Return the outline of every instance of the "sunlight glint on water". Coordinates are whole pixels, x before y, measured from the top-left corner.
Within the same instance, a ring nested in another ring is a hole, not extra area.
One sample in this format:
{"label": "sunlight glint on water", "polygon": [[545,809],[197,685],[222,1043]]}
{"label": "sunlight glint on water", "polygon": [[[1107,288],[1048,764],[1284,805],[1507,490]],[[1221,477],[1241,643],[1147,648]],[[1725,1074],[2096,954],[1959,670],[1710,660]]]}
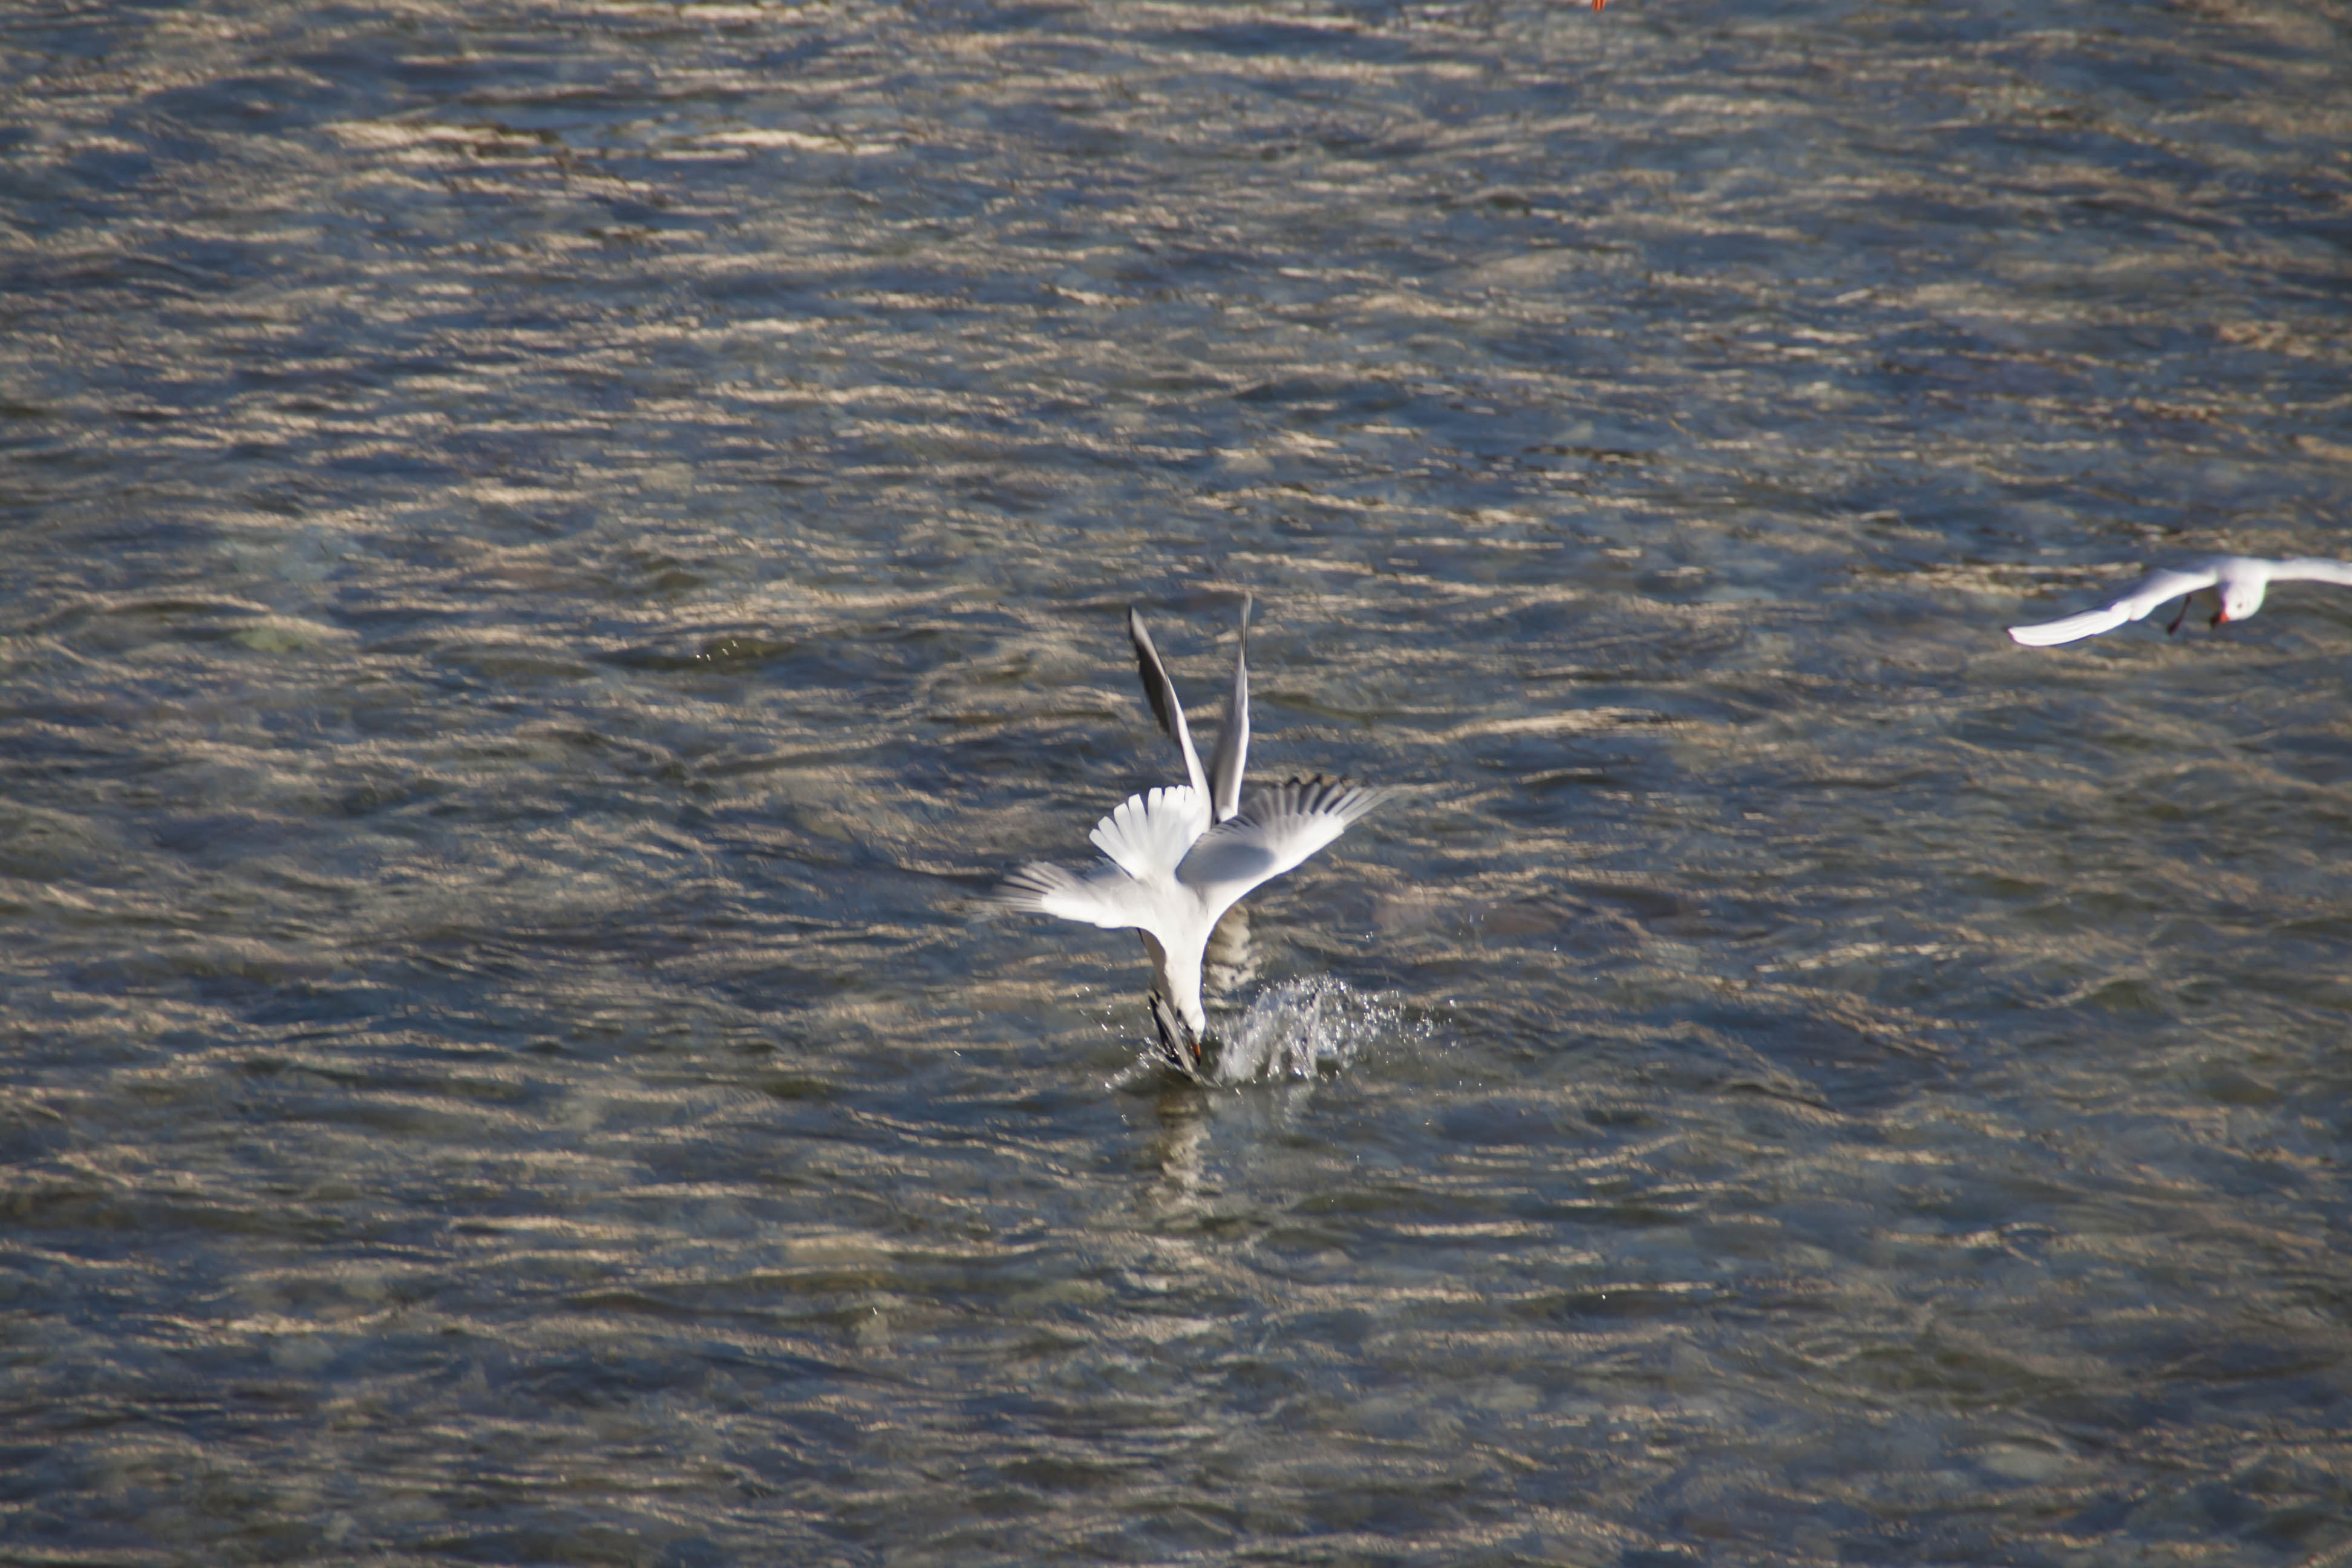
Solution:
{"label": "sunlight glint on water", "polygon": [[[2352,36],[2341,5],[1300,5],[25,4],[0,6],[0,1560],[30,1563],[1262,1564],[2305,1564],[2352,1546],[2350,919],[2352,594],[2289,584],[2248,624],[2026,651],[1999,630],[2079,610],[2142,565],[2210,551],[2344,556],[2352,476]],[[1023,860],[1083,861],[1094,821],[1171,773],[1121,628],[1140,604],[1184,691],[1222,691],[1240,595],[1254,593],[1255,777],[1339,773],[1396,792],[1335,845],[1258,892],[1211,960],[1220,1084],[1140,1072],[1145,966],[1131,933],[977,915]]]}

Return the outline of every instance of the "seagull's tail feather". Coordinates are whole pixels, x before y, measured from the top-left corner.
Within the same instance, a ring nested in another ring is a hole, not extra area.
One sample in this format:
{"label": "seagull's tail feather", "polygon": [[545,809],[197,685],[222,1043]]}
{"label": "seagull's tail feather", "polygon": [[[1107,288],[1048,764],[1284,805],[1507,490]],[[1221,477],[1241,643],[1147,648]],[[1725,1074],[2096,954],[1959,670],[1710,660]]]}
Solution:
{"label": "seagull's tail feather", "polygon": [[1097,823],[1089,837],[1108,858],[1138,881],[1148,882],[1171,876],[1192,845],[1208,826],[1208,806],[1202,795],[1188,786],[1166,786],[1131,796]]}

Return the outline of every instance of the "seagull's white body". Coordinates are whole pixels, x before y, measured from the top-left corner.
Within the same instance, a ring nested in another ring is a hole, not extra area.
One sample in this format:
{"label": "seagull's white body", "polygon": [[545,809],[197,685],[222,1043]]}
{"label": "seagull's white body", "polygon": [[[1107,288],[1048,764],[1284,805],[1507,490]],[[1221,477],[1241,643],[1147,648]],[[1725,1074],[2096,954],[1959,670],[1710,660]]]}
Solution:
{"label": "seagull's white body", "polygon": [[2167,631],[2176,631],[2196,595],[2209,593],[2218,601],[2211,626],[2242,620],[2253,616],[2261,606],[2269,583],[2280,581],[2320,581],[2352,586],[2352,562],[2315,558],[2280,560],[2225,555],[2203,558],[2182,568],[2154,571],[2136,584],[2125,595],[2105,605],[2048,623],[2009,627],[2009,635],[2020,644],[2040,647],[2099,635],[2146,616],[2175,597],[2189,596]]}
{"label": "seagull's white body", "polygon": [[1133,795],[1098,823],[1089,836],[1107,858],[1082,875],[1041,861],[1024,866],[1008,879],[997,896],[1009,906],[1110,929],[1138,928],[1153,964],[1152,1013],[1163,1050],[1175,1067],[1197,1072],[1207,1023],[1202,994],[1202,956],[1220,917],[1254,889],[1299,865],[1379,803],[1381,792],[1324,778],[1295,779],[1241,796],[1249,733],[1245,604],[1231,707],[1210,766],[1203,771],[1174,688],[1139,615],[1130,609],[1129,628],[1147,696],[1163,729],[1178,742],[1189,782]]}

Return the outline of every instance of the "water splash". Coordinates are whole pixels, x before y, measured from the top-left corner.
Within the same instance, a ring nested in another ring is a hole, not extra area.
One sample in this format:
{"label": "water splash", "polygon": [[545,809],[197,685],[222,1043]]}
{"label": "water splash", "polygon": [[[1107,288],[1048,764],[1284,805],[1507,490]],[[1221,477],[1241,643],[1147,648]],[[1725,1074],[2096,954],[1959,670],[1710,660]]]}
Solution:
{"label": "water splash", "polygon": [[1325,976],[1285,981],[1267,989],[1225,1028],[1211,1076],[1223,1085],[1314,1076],[1342,1069],[1375,1043],[1413,1032],[1396,1006],[1357,993],[1343,982]]}

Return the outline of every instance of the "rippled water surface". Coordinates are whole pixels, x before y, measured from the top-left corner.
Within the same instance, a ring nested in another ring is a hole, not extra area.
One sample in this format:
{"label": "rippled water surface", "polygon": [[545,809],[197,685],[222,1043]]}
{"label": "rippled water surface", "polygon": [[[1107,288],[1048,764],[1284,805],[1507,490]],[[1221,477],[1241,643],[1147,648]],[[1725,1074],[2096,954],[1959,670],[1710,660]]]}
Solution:
{"label": "rippled water surface", "polygon": [[[2029,651],[2001,635],[2181,552],[2352,553],[2352,11],[2340,0],[1569,5],[89,3],[26,0],[0,10],[0,1562],[61,1563],[2283,1563],[2352,1546],[2352,593],[2290,585],[2251,622]],[[1137,690],[1119,617],[1138,602],[1209,730],[1250,591],[1260,773],[1342,772],[1397,793],[1335,847],[1253,900],[1217,995],[1237,1083],[1202,1090],[1142,1068],[1144,963],[1130,935],[990,912],[995,879],[1026,858],[1083,861],[1093,819],[1176,766]]]}

